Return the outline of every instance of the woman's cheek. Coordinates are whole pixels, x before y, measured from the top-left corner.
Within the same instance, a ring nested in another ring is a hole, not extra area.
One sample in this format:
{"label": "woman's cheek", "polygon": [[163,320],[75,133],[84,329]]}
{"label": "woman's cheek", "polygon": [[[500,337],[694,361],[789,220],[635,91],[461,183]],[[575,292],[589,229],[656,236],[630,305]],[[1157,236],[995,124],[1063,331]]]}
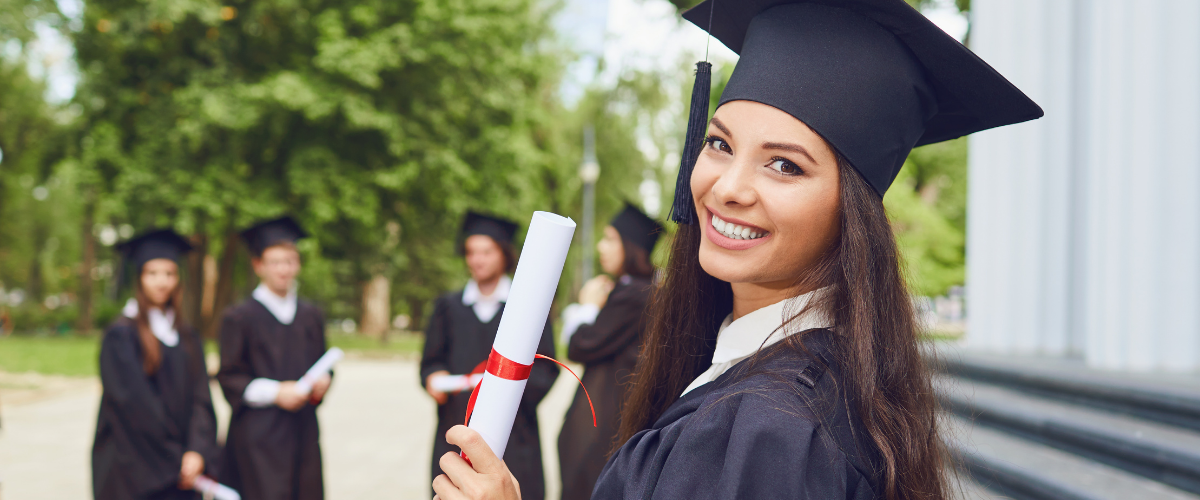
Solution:
{"label": "woman's cheek", "polygon": [[693,170],[690,181],[690,185],[697,208],[698,213],[702,212],[703,206],[703,200],[710,190],[716,179],[715,170],[706,159],[702,152]]}

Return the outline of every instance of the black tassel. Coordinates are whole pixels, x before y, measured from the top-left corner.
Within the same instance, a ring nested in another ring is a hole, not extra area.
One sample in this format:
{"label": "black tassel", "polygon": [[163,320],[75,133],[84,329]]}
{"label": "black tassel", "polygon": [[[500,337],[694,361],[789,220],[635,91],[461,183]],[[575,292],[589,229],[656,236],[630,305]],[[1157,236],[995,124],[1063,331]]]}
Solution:
{"label": "black tassel", "polygon": [[711,64],[706,61],[696,63],[696,77],[691,98],[689,118],[677,181],[674,200],[669,218],[679,224],[695,224],[697,220],[690,184],[691,173],[703,147],[707,128],[711,86]]}

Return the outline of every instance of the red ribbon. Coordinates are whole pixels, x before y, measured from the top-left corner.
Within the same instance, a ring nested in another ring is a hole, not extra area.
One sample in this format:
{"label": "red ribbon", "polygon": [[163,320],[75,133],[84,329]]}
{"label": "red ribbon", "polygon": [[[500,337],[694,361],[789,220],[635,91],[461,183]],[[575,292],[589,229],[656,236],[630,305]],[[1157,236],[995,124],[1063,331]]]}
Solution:
{"label": "red ribbon", "polygon": [[[486,372],[503,379],[510,380],[527,380],[533,364],[522,364],[509,359],[492,349],[488,359],[478,365],[469,375],[473,375]],[[535,354],[535,359],[544,359],[554,362],[572,374],[585,392],[593,418],[593,426],[598,428],[594,407],[587,390],[578,376],[566,365],[550,357],[539,354]],[[475,387],[469,400],[464,425],[469,425],[470,418],[482,383],[482,379]]]}

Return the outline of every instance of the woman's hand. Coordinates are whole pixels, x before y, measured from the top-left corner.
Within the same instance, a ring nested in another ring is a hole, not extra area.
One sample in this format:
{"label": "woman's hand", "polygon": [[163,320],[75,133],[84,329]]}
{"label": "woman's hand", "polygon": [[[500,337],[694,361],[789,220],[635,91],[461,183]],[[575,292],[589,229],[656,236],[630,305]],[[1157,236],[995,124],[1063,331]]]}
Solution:
{"label": "woman's hand", "polygon": [[459,425],[451,428],[446,436],[448,442],[461,448],[471,461],[470,465],[456,453],[448,453],[441,458],[439,463],[444,473],[433,480],[433,488],[436,494],[435,500],[520,500],[521,496],[518,483],[503,461],[496,457],[490,448],[477,432],[465,426]]}
{"label": "woman's hand", "polygon": [[301,394],[296,391],[295,387],[296,381],[282,381],[280,385],[275,402],[278,407],[288,411],[295,412],[304,406],[308,400],[308,394]]}
{"label": "woman's hand", "polygon": [[309,404],[315,405],[321,402],[329,389],[331,382],[331,376],[327,374],[321,376],[317,381],[313,383],[312,389],[308,401]]}
{"label": "woman's hand", "polygon": [[447,393],[434,389],[432,381],[434,377],[449,375],[449,372],[445,370],[441,370],[432,373],[427,377],[425,387],[428,393],[435,401],[438,405],[442,405],[446,403],[448,399]]}
{"label": "woman's hand", "polygon": [[179,489],[184,490],[191,490],[197,477],[204,471],[204,458],[198,453],[194,451],[188,451],[183,454],[182,459],[180,473],[180,479],[178,485]]}
{"label": "woman's hand", "polygon": [[583,304],[590,304],[602,309],[606,303],[608,297],[615,285],[611,278],[606,275],[599,275],[587,281],[581,289],[579,295],[579,302]]}

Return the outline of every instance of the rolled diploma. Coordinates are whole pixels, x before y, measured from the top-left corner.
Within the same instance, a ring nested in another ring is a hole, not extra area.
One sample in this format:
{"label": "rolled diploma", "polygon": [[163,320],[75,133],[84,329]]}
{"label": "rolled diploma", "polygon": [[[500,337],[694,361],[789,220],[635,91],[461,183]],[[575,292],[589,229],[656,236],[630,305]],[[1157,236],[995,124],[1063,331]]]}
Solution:
{"label": "rolled diploma", "polygon": [[432,378],[430,382],[431,388],[438,391],[448,393],[455,393],[469,390],[483,378],[481,373],[476,375],[443,375]]}
{"label": "rolled diploma", "polygon": [[318,359],[310,368],[296,383],[294,387],[297,392],[301,394],[308,394],[311,390],[313,385],[320,377],[329,373],[337,362],[344,356],[344,352],[338,347],[333,347]]}
{"label": "rolled diploma", "polygon": [[193,489],[205,495],[209,495],[216,500],[241,500],[240,494],[228,486],[221,484],[206,476],[198,476],[195,481]]}
{"label": "rolled diploma", "polygon": [[[532,364],[543,332],[576,226],[572,219],[540,210],[533,215],[493,346],[496,352],[514,362],[527,365]],[[482,384],[477,392],[475,406],[468,426],[478,432],[497,456],[502,459],[527,380],[506,380],[485,372]]]}

